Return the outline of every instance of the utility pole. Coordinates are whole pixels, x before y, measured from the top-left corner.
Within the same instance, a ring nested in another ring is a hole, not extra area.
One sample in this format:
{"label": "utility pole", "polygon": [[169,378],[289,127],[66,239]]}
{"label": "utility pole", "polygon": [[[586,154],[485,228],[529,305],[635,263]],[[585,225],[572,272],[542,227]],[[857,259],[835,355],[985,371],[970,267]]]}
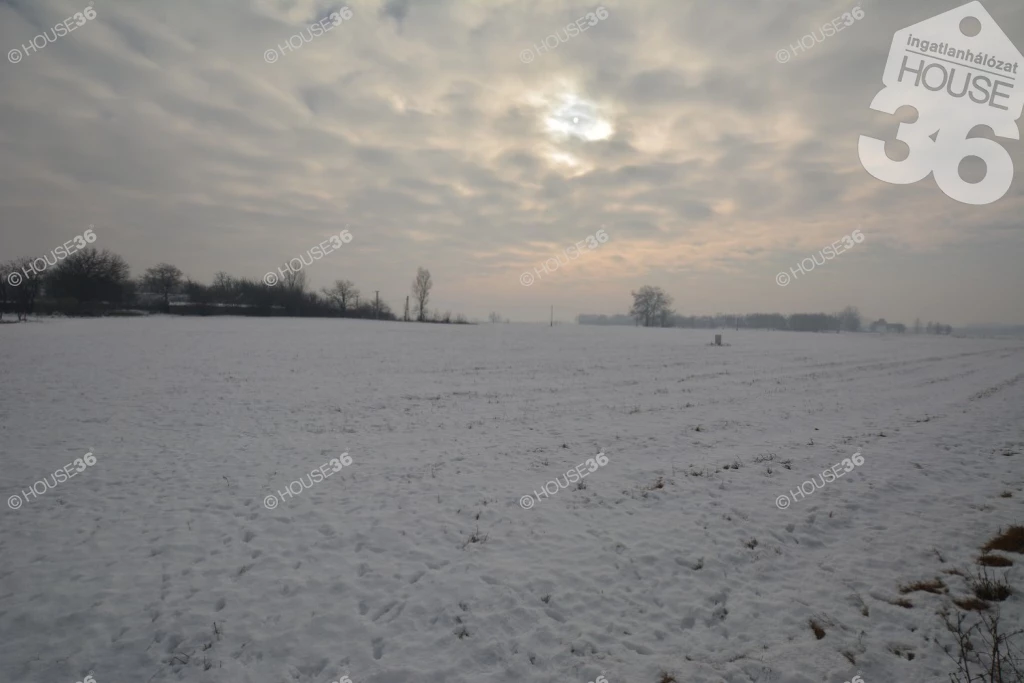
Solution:
{"label": "utility pole", "polygon": [[404,315],[404,321],[408,322],[409,320],[409,297],[407,294],[406,301]]}
{"label": "utility pole", "polygon": [[375,309],[376,319],[379,320],[379,290],[375,290]]}
{"label": "utility pole", "polygon": [[553,304],[551,307],[551,320],[550,327],[553,327]]}

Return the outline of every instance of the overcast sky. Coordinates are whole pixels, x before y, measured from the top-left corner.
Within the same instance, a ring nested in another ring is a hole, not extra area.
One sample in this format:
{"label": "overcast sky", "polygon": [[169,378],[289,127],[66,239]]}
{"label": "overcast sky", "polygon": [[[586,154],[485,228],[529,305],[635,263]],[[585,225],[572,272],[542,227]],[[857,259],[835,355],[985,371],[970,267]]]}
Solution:
{"label": "overcast sky", "polygon": [[[1014,182],[1002,200],[975,207],[946,197],[931,177],[910,186],[879,182],[862,168],[857,149],[860,134],[894,140],[896,117],[871,111],[894,32],[964,3],[946,0],[871,0],[860,4],[865,17],[781,64],[776,53],[856,6],[852,0],[615,0],[599,4],[537,0],[94,0],[97,17],[13,64],[7,54],[85,8],[84,0],[0,0],[0,259],[45,254],[93,224],[98,246],[123,254],[135,275],[163,260],[208,283],[217,270],[258,278],[347,227],[354,241],[305,269],[316,289],[345,277],[401,312],[418,265],[430,269],[435,283],[430,307],[483,318],[491,309],[515,320],[547,320],[549,304],[565,322],[579,313],[626,312],[631,290],[648,283],[667,290],[680,313],[830,311],[853,303],[866,315],[911,324],[916,317],[949,323],[1024,322],[1024,154],[1021,141],[1001,140],[1015,164]],[[775,276],[859,227],[865,242],[780,288]],[[603,227],[610,240],[524,287],[519,277]],[[985,0],[984,6],[1018,48],[1024,51],[1024,2]],[[308,26],[347,5],[353,17],[312,38]],[[269,62],[265,55],[301,31],[311,40]],[[586,15],[600,5],[608,15],[591,27]],[[570,36],[564,27],[580,19],[587,31]]]}

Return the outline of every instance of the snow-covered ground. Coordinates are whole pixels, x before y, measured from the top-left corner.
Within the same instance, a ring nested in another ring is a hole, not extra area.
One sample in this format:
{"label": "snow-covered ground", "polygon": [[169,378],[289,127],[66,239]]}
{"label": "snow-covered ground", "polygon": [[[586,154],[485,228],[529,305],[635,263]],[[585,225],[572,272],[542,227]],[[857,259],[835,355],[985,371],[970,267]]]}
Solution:
{"label": "snow-covered ground", "polygon": [[[682,682],[840,683],[860,674],[866,683],[937,682],[955,667],[940,648],[950,640],[935,610],[967,590],[950,568],[972,571],[979,546],[1000,528],[1024,520],[1024,341],[722,330],[727,347],[709,346],[714,331],[523,325],[454,326],[327,320],[156,317],[147,319],[64,320],[0,326],[0,494],[23,505],[0,509],[0,682],[75,683],[91,672],[97,682],[329,683],[347,675],[355,683],[583,682],[656,683],[664,670]],[[775,500],[859,450],[865,463],[781,511]],[[545,496],[540,487],[602,451],[609,460],[577,486]],[[938,576],[951,594],[910,593],[911,609],[890,604],[902,583]],[[353,463],[317,483],[308,474],[345,451]],[[269,510],[263,501],[303,476],[307,489]],[[1021,596],[1000,603],[1009,625],[1024,625]],[[97,461],[79,473],[73,462],[90,451]],[[59,483],[54,472],[70,463],[75,476]],[[818,640],[807,623],[813,617],[826,631]],[[532,510],[519,502],[537,491]]]}

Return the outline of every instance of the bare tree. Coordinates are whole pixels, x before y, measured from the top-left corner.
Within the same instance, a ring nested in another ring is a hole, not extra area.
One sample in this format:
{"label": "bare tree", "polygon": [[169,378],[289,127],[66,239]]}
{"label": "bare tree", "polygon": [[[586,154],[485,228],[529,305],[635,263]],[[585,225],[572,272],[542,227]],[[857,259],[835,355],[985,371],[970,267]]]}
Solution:
{"label": "bare tree", "polygon": [[2,316],[5,311],[8,299],[8,277],[12,267],[9,263],[0,263],[0,321],[2,321]]}
{"label": "bare tree", "polygon": [[489,316],[489,321],[492,323],[501,323],[502,319],[501,315],[496,312],[491,312]]}
{"label": "bare tree", "polygon": [[146,270],[141,282],[142,288],[146,291],[161,295],[163,298],[164,312],[170,312],[169,295],[180,288],[182,284],[183,274],[181,270],[171,264],[161,263],[156,266]]}
{"label": "bare tree", "polygon": [[412,293],[416,300],[417,314],[417,320],[421,322],[426,319],[426,308],[432,284],[431,276],[428,270],[421,267],[417,271],[417,275],[412,286]]}
{"label": "bare tree", "polygon": [[108,302],[121,303],[130,291],[130,268],[122,256],[105,249],[99,252],[94,248],[88,248],[72,254],[46,274],[46,290],[49,297],[74,299],[80,302]]}
{"label": "bare tree", "polygon": [[[33,312],[35,300],[41,289],[42,279],[42,273],[38,272],[31,265],[31,258],[23,257],[9,262],[5,268],[4,278],[7,282],[8,287],[7,291],[11,302],[13,303],[18,321],[27,319],[28,315]],[[9,273],[17,272],[21,281],[17,286],[12,285],[8,279]]]}
{"label": "bare tree", "polygon": [[284,275],[282,282],[284,289],[292,292],[302,294],[305,290],[307,280],[305,271],[301,270],[298,271],[288,270]]}
{"label": "bare tree", "polygon": [[347,280],[336,280],[333,287],[329,289],[325,288],[322,290],[325,296],[331,301],[338,305],[343,316],[346,312],[350,302],[358,299],[359,291],[351,281]]}
{"label": "bare tree", "polygon": [[664,326],[672,312],[670,307],[673,299],[658,287],[644,286],[637,292],[631,292],[634,301],[629,314],[636,320],[638,325],[642,321],[644,326],[648,327],[657,324]]}
{"label": "bare tree", "polygon": [[840,326],[843,331],[855,332],[860,331],[862,324],[862,319],[858,309],[852,306],[847,306],[842,312],[837,315],[840,322]]}

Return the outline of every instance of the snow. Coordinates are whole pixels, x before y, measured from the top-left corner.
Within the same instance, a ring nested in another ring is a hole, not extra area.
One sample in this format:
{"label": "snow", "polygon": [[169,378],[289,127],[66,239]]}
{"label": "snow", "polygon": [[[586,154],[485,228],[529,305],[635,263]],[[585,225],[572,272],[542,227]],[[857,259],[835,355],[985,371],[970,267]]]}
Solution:
{"label": "snow", "polygon": [[[1024,344],[1019,340],[719,330],[728,346],[710,346],[715,331],[525,325],[444,326],[362,321],[159,316],[142,319],[61,320],[0,326],[1,495],[5,501],[91,451],[98,462],[0,517],[0,681],[43,683],[184,681],[203,683],[329,683],[347,675],[356,683],[566,682],[655,683],[663,670],[685,683],[843,682],[859,674],[866,683],[943,681],[954,666],[940,646],[951,641],[936,612],[951,596],[911,593],[912,609],[889,604],[903,583],[941,576],[953,596],[966,594],[963,579],[941,571],[958,567],[971,572],[983,541],[1021,518],[1024,441]],[[780,511],[775,499],[859,451],[866,463]],[[610,460],[584,480],[545,498],[540,488],[602,451]],[[263,500],[301,478],[311,486],[294,495],[269,511]],[[345,451],[354,461],[320,482],[309,474]],[[1024,626],[1018,595],[1000,604],[1010,628]],[[815,617],[827,633],[818,641],[807,624]],[[535,491],[541,499],[526,511],[519,500]]]}

